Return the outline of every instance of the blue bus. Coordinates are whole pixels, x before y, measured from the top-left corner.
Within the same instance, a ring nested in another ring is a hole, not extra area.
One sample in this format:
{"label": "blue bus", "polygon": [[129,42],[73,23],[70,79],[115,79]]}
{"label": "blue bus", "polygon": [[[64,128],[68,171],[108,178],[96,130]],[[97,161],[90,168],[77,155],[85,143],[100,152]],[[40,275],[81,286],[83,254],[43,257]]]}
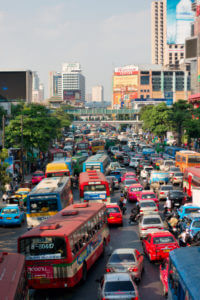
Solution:
{"label": "blue bus", "polygon": [[71,182],[70,177],[65,176],[63,177],[52,177],[43,179],[27,196],[27,222],[28,230],[40,224],[43,220],[47,219],[51,216],[54,215],[65,207],[73,203],[73,195],[71,189]]}
{"label": "blue bus", "polygon": [[105,173],[106,169],[107,168],[110,161],[108,155],[104,154],[95,154],[97,155],[90,156],[83,164],[83,172],[85,172],[89,170],[95,170],[99,171],[103,173]]}
{"label": "blue bus", "polygon": [[165,151],[164,149],[163,157],[167,159],[175,159],[176,155],[176,152],[180,151],[185,150],[185,149],[175,146],[165,146]]}
{"label": "blue bus", "polygon": [[168,299],[173,300],[200,300],[200,247],[182,247],[184,248],[175,249],[169,253],[169,263],[168,284]]}
{"label": "blue bus", "polygon": [[66,158],[62,158],[54,159],[53,163],[54,162],[59,162],[57,161],[62,162],[64,162],[68,168],[70,172],[70,176],[74,175],[73,174],[74,168],[73,169],[74,163],[71,157],[64,157]]}

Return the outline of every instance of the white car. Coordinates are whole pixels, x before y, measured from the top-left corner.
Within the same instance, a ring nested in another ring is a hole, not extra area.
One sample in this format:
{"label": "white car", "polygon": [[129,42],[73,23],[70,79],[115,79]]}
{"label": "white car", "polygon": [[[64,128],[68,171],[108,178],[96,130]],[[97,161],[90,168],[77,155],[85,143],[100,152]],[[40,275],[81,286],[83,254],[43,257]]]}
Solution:
{"label": "white car", "polygon": [[139,201],[140,213],[140,215],[151,214],[153,213],[151,212],[155,213],[157,212],[158,214],[158,209],[156,204],[155,201],[151,200],[141,200],[143,201]]}
{"label": "white car", "polygon": [[131,157],[129,164],[129,167],[137,168],[141,159],[139,158]]}
{"label": "white car", "polygon": [[151,166],[144,166],[143,170],[141,170],[140,175],[140,176],[142,179],[146,179],[149,175],[150,173],[153,169],[153,167]]}
{"label": "white car", "polygon": [[164,226],[163,222],[161,218],[156,211],[155,213],[151,213],[151,215],[143,215],[140,219],[138,227],[139,233],[139,235],[141,239],[145,237],[150,233],[156,232],[157,231],[164,230]]}
{"label": "white car", "polygon": [[160,170],[162,171],[166,171],[164,172],[169,171],[170,167],[175,166],[175,161],[171,160],[164,160],[162,164],[160,166]]}

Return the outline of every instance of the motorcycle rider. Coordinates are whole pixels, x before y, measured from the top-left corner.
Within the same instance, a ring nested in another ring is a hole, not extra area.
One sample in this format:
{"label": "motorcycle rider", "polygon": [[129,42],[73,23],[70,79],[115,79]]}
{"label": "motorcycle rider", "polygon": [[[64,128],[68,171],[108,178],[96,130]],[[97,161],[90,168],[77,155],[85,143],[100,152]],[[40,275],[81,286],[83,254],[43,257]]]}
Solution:
{"label": "motorcycle rider", "polygon": [[190,233],[189,235],[189,230],[187,227],[186,230],[182,232],[179,236],[179,245],[182,247],[186,247],[188,243],[189,245],[191,241]]}
{"label": "motorcycle rider", "polygon": [[136,222],[138,219],[140,215],[140,209],[139,202],[136,202],[136,206],[131,210],[131,214],[129,218],[129,224],[132,222]]}

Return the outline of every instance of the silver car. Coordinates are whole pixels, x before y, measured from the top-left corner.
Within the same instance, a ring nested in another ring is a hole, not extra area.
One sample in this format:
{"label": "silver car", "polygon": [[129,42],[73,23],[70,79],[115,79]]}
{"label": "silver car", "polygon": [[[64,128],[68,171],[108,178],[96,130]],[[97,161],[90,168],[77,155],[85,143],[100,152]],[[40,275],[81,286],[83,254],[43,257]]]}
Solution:
{"label": "silver car", "polygon": [[140,215],[147,214],[151,214],[153,211],[153,213],[157,212],[158,214],[158,209],[156,204],[155,201],[151,200],[141,200],[143,201],[139,201],[140,213]]}
{"label": "silver car", "polygon": [[160,216],[156,213],[151,213],[151,215],[143,215],[140,219],[138,227],[139,233],[139,235],[141,239],[145,237],[150,233],[161,230],[164,230],[164,225],[162,221]]}
{"label": "silver car", "polygon": [[181,185],[183,182],[183,173],[181,172],[175,172],[172,176],[171,181],[173,185],[177,184]]}
{"label": "silver car", "polygon": [[131,273],[132,277],[133,277],[138,281],[140,281],[143,269],[143,259],[144,261],[143,255],[137,249],[129,248],[120,248],[122,249],[118,249],[114,250],[108,262],[106,267],[106,271],[110,273],[115,272],[126,272]]}
{"label": "silver car", "polygon": [[134,300],[138,299],[138,291],[136,286],[130,274],[128,273],[107,273],[109,274],[105,274],[101,282],[101,286],[99,287],[98,298],[100,300],[106,299],[107,300],[117,300],[121,299],[126,300]]}
{"label": "silver car", "polygon": [[158,199],[161,200],[165,200],[167,198],[168,194],[169,191],[173,190],[173,186],[171,185],[162,185],[160,188],[159,192],[158,190]]}

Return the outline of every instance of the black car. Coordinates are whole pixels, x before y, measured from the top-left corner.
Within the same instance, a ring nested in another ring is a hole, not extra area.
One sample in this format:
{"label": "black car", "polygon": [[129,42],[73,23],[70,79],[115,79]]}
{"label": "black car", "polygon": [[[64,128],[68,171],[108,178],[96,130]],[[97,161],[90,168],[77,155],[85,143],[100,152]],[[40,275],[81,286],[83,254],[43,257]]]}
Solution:
{"label": "black car", "polygon": [[179,207],[185,203],[186,199],[187,199],[186,194],[179,190],[170,190],[168,194],[168,196],[172,203],[172,207]]}

